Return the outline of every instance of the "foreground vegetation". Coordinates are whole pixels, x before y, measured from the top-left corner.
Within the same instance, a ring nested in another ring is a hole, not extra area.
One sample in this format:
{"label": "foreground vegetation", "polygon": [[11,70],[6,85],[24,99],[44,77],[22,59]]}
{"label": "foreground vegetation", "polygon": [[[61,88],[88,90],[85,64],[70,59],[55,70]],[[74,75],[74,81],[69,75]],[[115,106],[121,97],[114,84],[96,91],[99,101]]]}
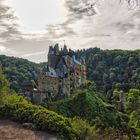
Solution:
{"label": "foreground vegetation", "polygon": [[[6,98],[6,103],[2,106],[0,108],[0,116],[2,117],[23,123],[32,123],[37,130],[48,131],[58,134],[64,137],[65,138],[73,140],[76,139],[84,139],[90,135],[92,131],[92,127],[85,122],[81,120],[77,119],[69,119],[57,114],[57,113],[47,110],[47,109],[40,106],[33,105],[28,103],[21,97],[15,96],[17,95],[7,96]],[[9,100],[7,99],[10,98]],[[84,125],[84,129],[83,127]]]}

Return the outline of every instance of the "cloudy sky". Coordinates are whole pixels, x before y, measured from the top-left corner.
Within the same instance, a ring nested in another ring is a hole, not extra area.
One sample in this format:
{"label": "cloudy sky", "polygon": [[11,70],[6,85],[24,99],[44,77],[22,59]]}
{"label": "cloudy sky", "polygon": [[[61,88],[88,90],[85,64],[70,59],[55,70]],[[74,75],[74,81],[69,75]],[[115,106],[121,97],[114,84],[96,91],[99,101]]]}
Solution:
{"label": "cloudy sky", "polygon": [[93,47],[97,46],[103,49],[140,49],[140,9],[135,0],[131,1],[130,6],[126,1],[128,0],[0,0],[0,54],[25,58],[35,62],[41,62],[46,61],[47,57],[48,46],[57,42],[63,45],[65,40],[66,44],[73,49],[77,49]]}

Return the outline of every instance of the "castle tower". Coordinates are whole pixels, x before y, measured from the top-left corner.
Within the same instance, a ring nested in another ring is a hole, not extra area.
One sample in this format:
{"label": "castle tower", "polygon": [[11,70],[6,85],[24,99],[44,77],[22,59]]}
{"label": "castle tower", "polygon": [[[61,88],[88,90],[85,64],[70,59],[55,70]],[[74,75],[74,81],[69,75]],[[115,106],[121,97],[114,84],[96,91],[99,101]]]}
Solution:
{"label": "castle tower", "polygon": [[63,51],[63,55],[68,55],[68,50],[66,45],[64,45]]}
{"label": "castle tower", "polygon": [[48,66],[54,68],[55,69],[57,62],[58,64],[59,58],[59,46],[57,43],[54,47],[50,46],[49,48],[48,57]]}
{"label": "castle tower", "polygon": [[70,68],[71,62],[71,58],[69,50],[68,50],[66,45],[64,45],[62,52],[63,57],[65,61],[66,66],[69,68]]}

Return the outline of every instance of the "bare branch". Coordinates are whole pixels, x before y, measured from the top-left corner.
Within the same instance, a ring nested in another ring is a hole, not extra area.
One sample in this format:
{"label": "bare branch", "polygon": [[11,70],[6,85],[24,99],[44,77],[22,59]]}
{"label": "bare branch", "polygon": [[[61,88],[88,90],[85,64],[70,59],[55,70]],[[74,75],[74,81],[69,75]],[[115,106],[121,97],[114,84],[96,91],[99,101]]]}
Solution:
{"label": "bare branch", "polygon": [[120,0],[120,2],[125,1],[127,2],[130,9],[135,9],[140,7],[140,0]]}

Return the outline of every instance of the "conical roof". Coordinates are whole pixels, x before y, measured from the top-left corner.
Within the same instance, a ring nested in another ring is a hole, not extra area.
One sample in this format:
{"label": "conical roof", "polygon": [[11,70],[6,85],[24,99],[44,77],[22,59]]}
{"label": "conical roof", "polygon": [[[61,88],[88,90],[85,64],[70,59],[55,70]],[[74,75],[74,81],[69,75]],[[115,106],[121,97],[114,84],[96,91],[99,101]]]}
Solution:
{"label": "conical roof", "polygon": [[68,69],[63,58],[62,57],[56,67],[57,71],[56,71],[58,76],[62,78],[66,76],[64,75],[68,73]]}

